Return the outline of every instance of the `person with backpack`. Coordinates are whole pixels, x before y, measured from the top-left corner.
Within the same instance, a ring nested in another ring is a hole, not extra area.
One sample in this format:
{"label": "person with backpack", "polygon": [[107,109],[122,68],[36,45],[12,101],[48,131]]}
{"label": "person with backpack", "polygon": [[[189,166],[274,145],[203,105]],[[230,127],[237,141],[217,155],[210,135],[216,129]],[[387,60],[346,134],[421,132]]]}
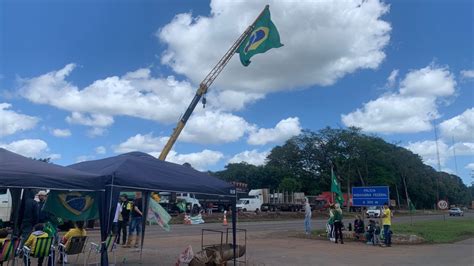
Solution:
{"label": "person with backpack", "polygon": [[126,245],[127,241],[127,227],[129,223],[130,219],[130,212],[131,212],[133,208],[133,204],[128,199],[128,198],[127,194],[122,194],[120,197],[119,208],[119,212],[117,224],[117,232],[116,243],[119,244],[121,236],[122,236],[122,245]]}
{"label": "person with backpack", "polygon": [[132,245],[132,237],[134,232],[136,232],[134,240],[134,247],[137,248],[139,247],[139,236],[141,235],[143,211],[142,197],[141,192],[136,192],[136,197],[133,203],[133,208],[131,212],[131,219],[129,229],[129,239],[127,240],[127,244],[124,246],[129,249]]}

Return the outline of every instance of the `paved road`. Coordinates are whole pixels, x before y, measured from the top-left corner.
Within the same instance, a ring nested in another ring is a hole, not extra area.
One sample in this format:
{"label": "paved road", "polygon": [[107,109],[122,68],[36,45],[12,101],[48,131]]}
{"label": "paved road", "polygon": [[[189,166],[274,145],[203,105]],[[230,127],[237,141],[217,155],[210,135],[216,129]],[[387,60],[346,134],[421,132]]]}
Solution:
{"label": "paved road", "polygon": [[[248,233],[261,232],[284,232],[302,230],[303,226],[303,220],[286,220],[282,221],[277,221],[244,222],[239,222],[237,228],[246,229]],[[221,230],[225,227],[218,223],[208,223],[210,224],[194,225],[172,225],[172,229],[171,232],[165,232],[158,226],[153,226],[147,227],[147,236],[171,237],[182,236],[192,236],[201,235],[201,229],[208,229]],[[395,223],[409,223],[412,218],[414,222],[437,220],[473,219],[474,217],[474,213],[470,212],[471,213],[466,213],[464,217],[451,217],[448,215],[432,215],[412,216],[414,217],[406,216],[394,217],[392,221]],[[312,224],[314,229],[321,229],[325,228],[326,220],[324,219],[313,219]],[[229,223],[229,228],[231,228]]]}

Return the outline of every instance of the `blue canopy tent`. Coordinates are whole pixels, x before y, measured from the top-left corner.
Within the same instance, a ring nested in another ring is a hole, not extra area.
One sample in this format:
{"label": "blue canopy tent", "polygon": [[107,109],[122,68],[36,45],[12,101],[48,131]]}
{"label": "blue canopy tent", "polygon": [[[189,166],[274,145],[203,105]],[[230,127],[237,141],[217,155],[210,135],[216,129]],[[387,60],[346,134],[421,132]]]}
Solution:
{"label": "blue canopy tent", "polygon": [[0,147],[0,188],[6,189],[10,189],[12,198],[12,211],[11,220],[14,221],[14,237],[18,237],[21,220],[20,219],[20,207],[24,202],[26,197],[21,198],[21,190],[25,190],[24,196],[30,194],[32,189],[39,189],[87,191],[105,191],[101,178],[96,174],[88,173],[53,164],[31,159],[14,153]]}
{"label": "blue canopy tent", "polygon": [[[111,229],[117,201],[121,190],[142,191],[144,200],[143,209],[146,210],[148,206],[149,196],[152,191],[187,192],[202,194],[208,194],[232,198],[234,202],[233,206],[233,231],[234,247],[236,238],[235,233],[235,187],[232,185],[217,178],[189,167],[159,160],[150,155],[140,152],[133,152],[98,160],[88,161],[68,166],[74,169],[101,175],[104,181],[106,200],[102,202],[100,207],[101,219],[101,239],[105,243]],[[101,262],[102,265],[107,265],[108,261],[107,255],[107,251],[104,244],[102,249]],[[142,229],[142,249],[146,217],[147,212],[145,210]]]}

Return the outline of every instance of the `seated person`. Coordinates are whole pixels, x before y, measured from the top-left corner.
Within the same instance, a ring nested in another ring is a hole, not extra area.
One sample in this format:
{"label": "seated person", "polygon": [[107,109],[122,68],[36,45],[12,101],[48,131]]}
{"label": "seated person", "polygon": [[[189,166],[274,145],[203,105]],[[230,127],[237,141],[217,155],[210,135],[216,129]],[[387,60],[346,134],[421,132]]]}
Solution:
{"label": "seated person", "polygon": [[355,220],[354,221],[354,230],[356,239],[359,239],[359,235],[365,233],[364,222],[359,215],[357,215]]}
{"label": "seated person", "polygon": [[[32,254],[35,250],[37,239],[42,238],[47,238],[50,236],[45,232],[43,230],[45,225],[41,224],[36,224],[34,227],[33,231],[29,236],[24,245],[24,246],[30,248]],[[38,266],[42,266],[44,259],[44,257],[40,257],[42,258],[38,258]],[[26,266],[26,262],[25,260],[25,264]]]}
{"label": "seated person", "polygon": [[382,231],[380,226],[379,222],[376,222],[375,228],[373,241],[372,241],[374,245],[378,245],[380,242],[380,235]]}
{"label": "seated person", "polygon": [[373,239],[374,237],[375,227],[376,225],[374,220],[369,220],[369,224],[368,224],[366,233],[365,234],[367,240],[367,244],[372,244]]}
{"label": "seated person", "polygon": [[3,228],[4,229],[0,229],[0,251],[3,246],[4,242],[6,239],[8,235],[8,233],[7,229]]}
{"label": "seated person", "polygon": [[[70,229],[63,237],[61,240],[61,243],[67,248],[69,244],[69,240],[73,237],[77,237],[86,236],[86,231],[84,228],[84,221],[76,221],[75,223],[75,227]],[[65,258],[60,257],[59,259],[59,263],[62,263],[62,260]]]}

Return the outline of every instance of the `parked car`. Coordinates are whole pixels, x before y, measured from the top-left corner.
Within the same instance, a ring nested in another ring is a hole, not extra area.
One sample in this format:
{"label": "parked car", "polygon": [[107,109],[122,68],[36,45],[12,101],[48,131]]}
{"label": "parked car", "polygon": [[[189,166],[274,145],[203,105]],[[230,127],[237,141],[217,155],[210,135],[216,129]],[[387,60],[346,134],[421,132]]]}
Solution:
{"label": "parked car", "polygon": [[464,212],[459,208],[451,208],[449,211],[449,215],[452,216],[463,216],[464,214]]}
{"label": "parked car", "polygon": [[381,207],[375,206],[369,206],[366,212],[366,217],[369,218],[373,217],[377,218],[381,216],[382,211]]}

